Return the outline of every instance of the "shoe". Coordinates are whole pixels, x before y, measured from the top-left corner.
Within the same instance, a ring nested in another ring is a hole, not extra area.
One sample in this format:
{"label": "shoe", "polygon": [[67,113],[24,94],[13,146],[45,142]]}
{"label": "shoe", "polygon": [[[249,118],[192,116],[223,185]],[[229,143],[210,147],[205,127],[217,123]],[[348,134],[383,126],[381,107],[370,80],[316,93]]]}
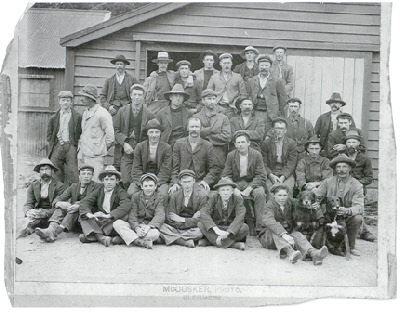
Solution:
{"label": "shoe", "polygon": [[202,238],[204,239],[200,239],[198,243],[199,248],[200,247],[204,247],[212,245],[210,241],[208,239]]}
{"label": "shoe", "polygon": [[90,235],[86,236],[84,234],[80,234],[79,237],[79,241],[80,239],[81,243],[92,243],[97,241],[96,237],[94,235]]}
{"label": "shoe", "polygon": [[36,228],[35,231],[36,235],[38,235],[42,241],[47,242],[54,242],[55,240],[55,235],[52,228],[48,227],[50,228],[40,229],[42,228]]}
{"label": "shoe", "polygon": [[302,255],[300,251],[298,251],[292,250],[294,251],[290,254],[289,255],[289,261],[293,264],[297,262],[298,260],[302,258]]}
{"label": "shoe", "polygon": [[35,231],[36,230],[32,227],[28,225],[26,228],[27,235],[30,235],[34,233]]}
{"label": "shoe", "polygon": [[195,245],[193,240],[185,240],[181,238],[180,238],[175,241],[176,244],[190,248],[195,248]]}
{"label": "shoe", "polygon": [[163,239],[160,237],[155,241],[155,244],[164,244],[165,243]]}
{"label": "shoe", "polygon": [[244,251],[245,249],[245,243],[243,242],[236,242],[234,243],[229,247],[232,248],[238,249]]}
{"label": "shoe", "polygon": [[328,250],[326,246],[323,246],[321,249],[317,250],[318,249],[313,249],[310,253],[314,265],[321,265],[324,258],[326,258],[328,254]]}
{"label": "shoe", "polygon": [[98,242],[99,242],[105,246],[105,247],[109,247],[111,244],[112,238],[109,236],[107,236],[99,234],[95,234],[95,236]]}
{"label": "shoe", "polygon": [[133,244],[137,246],[142,247],[149,249],[152,249],[153,245],[153,242],[149,240],[144,240],[140,238],[138,238],[133,241]]}
{"label": "shoe", "polygon": [[360,250],[358,250],[354,248],[355,249],[350,249],[351,256],[352,255],[357,256],[361,256],[361,255],[359,251]]}
{"label": "shoe", "polygon": [[120,236],[116,236],[112,238],[112,244],[115,245],[121,245],[125,244],[125,242]]}
{"label": "shoe", "polygon": [[21,230],[18,234],[16,238],[17,239],[28,236],[28,232],[27,232],[26,228],[25,228]]}
{"label": "shoe", "polygon": [[361,239],[372,242],[376,240],[376,237],[370,232],[365,232],[360,235],[360,239]]}

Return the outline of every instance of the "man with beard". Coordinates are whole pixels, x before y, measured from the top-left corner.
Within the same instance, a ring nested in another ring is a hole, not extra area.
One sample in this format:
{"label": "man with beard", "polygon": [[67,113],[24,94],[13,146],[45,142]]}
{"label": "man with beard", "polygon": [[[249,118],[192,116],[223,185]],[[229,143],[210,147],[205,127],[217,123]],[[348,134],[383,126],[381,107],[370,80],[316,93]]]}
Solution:
{"label": "man with beard", "polygon": [[344,153],[346,149],[346,146],[343,141],[348,131],[351,129],[356,131],[360,137],[360,145],[359,147],[364,153],[365,149],[364,141],[363,139],[361,130],[352,125],[354,121],[351,115],[347,113],[341,113],[336,117],[338,122],[338,129],[329,134],[328,141],[328,158],[332,159],[341,153]]}
{"label": "man with beard", "polygon": [[245,84],[243,79],[238,73],[233,73],[231,69],[232,65],[232,55],[228,53],[224,53],[219,56],[220,64],[221,68],[222,68],[221,72],[212,76],[208,84],[207,89],[212,89],[217,93],[217,97],[216,102],[218,105],[219,111],[224,114],[230,119],[232,117],[236,115],[237,109],[234,104],[237,98],[241,96],[247,96],[247,92]]}
{"label": "man with beard", "polygon": [[364,203],[363,188],[361,183],[351,176],[351,169],[356,166],[356,162],[346,156],[339,155],[331,161],[329,165],[335,171],[336,175],[323,181],[319,187],[313,190],[316,196],[321,197],[326,197],[335,196],[341,198],[343,203],[343,206],[336,210],[337,214],[345,217],[346,229],[349,242],[350,251],[351,255],[360,256],[360,252],[355,248],[356,238],[363,220]]}
{"label": "man with beard", "polygon": [[233,71],[235,73],[239,73],[242,77],[245,82],[247,82],[251,77],[256,76],[259,72],[258,66],[255,60],[258,55],[259,55],[259,51],[255,48],[252,46],[248,46],[243,50],[241,51],[240,55],[243,59],[247,60],[246,61],[238,65],[236,65]]}
{"label": "man with beard", "polygon": [[320,155],[321,149],[321,145],[320,141],[316,135],[315,135],[305,143],[306,156],[298,161],[295,173],[296,173],[297,186],[301,190],[308,190],[312,191],[314,188],[318,188],[323,180],[333,176],[333,171],[329,164],[329,159]]}
{"label": "man with beard", "polygon": [[272,59],[268,56],[262,56],[258,58],[259,74],[250,79],[247,84],[248,92],[254,104],[255,116],[262,118],[265,124],[265,135],[272,126],[272,120],[280,116],[284,116],[284,110],[287,100],[287,95],[283,81],[273,76],[270,72],[270,68],[272,64]]}
{"label": "man with beard", "polygon": [[220,248],[232,248],[245,250],[245,242],[246,237],[249,233],[249,227],[244,221],[245,214],[246,210],[244,206],[242,197],[235,195],[234,190],[238,186],[227,178],[223,178],[214,187],[219,191],[210,193],[208,201],[201,207],[200,214],[200,221],[197,225],[206,238],[199,240],[199,246],[207,246],[211,244]]}
{"label": "man with beard", "polygon": [[203,107],[199,113],[193,116],[200,119],[202,127],[200,134],[202,138],[210,142],[213,146],[214,155],[216,159],[215,164],[218,166],[221,174],[224,167],[228,150],[228,145],[231,139],[231,128],[229,120],[227,116],[218,112],[216,105],[216,98],[217,94],[211,89],[205,89],[201,95]]}
{"label": "man with beard", "polygon": [[200,208],[204,205],[207,200],[207,198],[200,193],[198,189],[194,188],[196,174],[191,170],[182,170],[179,174],[179,181],[182,188],[171,195],[165,223],[160,227],[160,235],[167,245],[176,244],[191,248],[195,248],[195,242],[202,238],[203,235],[197,225],[200,220]]}
{"label": "man with beard", "polygon": [[300,116],[299,111],[302,103],[299,98],[292,98],[287,101],[288,107],[289,115],[286,119],[288,123],[288,128],[286,134],[286,136],[294,140],[297,144],[298,160],[301,160],[306,154],[305,147],[305,143],[314,135],[314,131],[312,123],[307,119]]}
{"label": "man with beard", "polygon": [[277,45],[272,49],[275,55],[275,59],[272,65],[271,73],[276,77],[283,80],[285,87],[286,92],[289,98],[289,96],[293,89],[293,80],[294,82],[293,73],[293,67],[287,64],[284,60],[287,49],[284,45]]}
{"label": "man with beard", "polygon": [[136,84],[131,87],[131,95],[132,103],[120,109],[114,119],[114,128],[116,141],[122,149],[121,150],[121,164],[122,182],[126,190],[132,181],[132,166],[134,155],[134,151],[136,144],[146,140],[147,134],[144,129],[148,121],[154,118],[154,116],[148,109],[144,101],[145,94],[145,90],[143,86],[138,84]]}
{"label": "man with beard", "polygon": [[207,88],[209,81],[214,74],[218,74],[220,72],[214,68],[214,64],[218,59],[218,55],[214,53],[214,52],[210,50],[206,50],[206,51],[202,53],[200,57],[200,61],[204,64],[204,67],[200,69],[195,71],[194,74],[196,78],[200,83],[201,87],[202,85],[202,90],[208,89]]}
{"label": "man with beard", "polygon": [[70,231],[75,227],[78,220],[79,214],[80,201],[96,189],[103,185],[93,182],[92,180],[94,168],[90,165],[82,165],[79,169],[79,183],[74,183],[70,186],[60,195],[55,198],[53,202],[53,206],[55,209],[53,214],[49,220],[50,224],[48,228],[36,228],[35,233],[45,242],[54,242],[57,236],[64,231]]}
{"label": "man with beard", "polygon": [[265,125],[264,120],[254,114],[253,107],[253,103],[251,99],[247,98],[239,98],[236,102],[236,106],[240,111],[240,115],[236,117],[231,118],[231,133],[233,134],[239,130],[245,132],[249,136],[251,145],[252,148],[260,152],[261,152],[260,146],[264,139]]}
{"label": "man with beard", "polygon": [[34,171],[40,174],[40,180],[32,182],[27,191],[27,200],[23,208],[25,216],[22,229],[17,237],[18,238],[30,235],[35,231],[34,227],[38,225],[47,226],[49,219],[55,211],[52,207],[53,200],[64,192],[65,188],[64,184],[58,181],[53,178],[54,172],[58,170],[50,160],[44,157],[34,168]]}
{"label": "man with beard", "polygon": [[184,138],[178,139],[173,148],[173,167],[171,180],[173,185],[169,190],[170,194],[181,188],[182,187],[178,184],[179,180],[178,175],[180,171],[188,169],[194,171],[196,175],[196,183],[195,188],[201,187],[202,194],[205,195],[210,191],[210,185],[214,184],[219,174],[219,169],[216,163],[213,147],[211,143],[201,138],[200,134],[202,128],[200,119],[193,117],[188,120],[188,130],[189,136]]}
{"label": "man with beard", "polygon": [[140,179],[144,174],[149,173],[155,174],[158,179],[158,191],[160,194],[166,201],[165,205],[168,205],[168,185],[171,177],[172,169],[172,149],[170,145],[164,142],[160,141],[161,133],[163,129],[157,119],[149,120],[142,132],[147,132],[147,140],[136,145],[134,153],[132,172],[132,181],[133,181],[128,190],[128,195],[131,196],[140,190]]}

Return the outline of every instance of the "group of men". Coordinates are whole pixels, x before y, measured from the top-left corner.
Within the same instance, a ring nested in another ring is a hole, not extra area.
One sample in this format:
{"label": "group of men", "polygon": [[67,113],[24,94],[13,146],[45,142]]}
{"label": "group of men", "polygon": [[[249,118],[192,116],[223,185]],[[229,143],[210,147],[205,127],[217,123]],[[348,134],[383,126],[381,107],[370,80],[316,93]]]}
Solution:
{"label": "group of men", "polygon": [[[291,201],[294,190],[310,190],[320,197],[339,196],[344,202],[337,214],[345,215],[351,254],[361,255],[355,246],[356,236],[371,241],[375,239],[363,223],[365,187],[373,181],[371,161],[365,156],[365,146],[362,135],[350,114],[341,112],[346,103],[337,92],[326,101],[331,110],[320,116],[315,126],[299,114],[302,101],[290,95],[293,89],[293,68],[284,61],[286,47],[279,45],[273,48],[275,61],[250,45],[240,52],[245,61],[232,69],[233,55],[223,52],[219,57],[209,49],[200,56],[205,67],[192,72],[190,61],[182,60],[176,63],[176,71],[167,70],[172,61],[167,52],[160,52],[154,62],[159,67],[141,84],[124,70],[130,63],[122,54],[110,61],[116,68],[116,73],[106,81],[99,95],[94,85],[88,84],[79,93],[86,108],[82,116],[73,109],[73,94],[69,91],[59,92],[60,110],[51,118],[48,129],[48,139],[51,147],[49,158],[41,161],[34,170],[40,173],[40,179],[28,187],[28,200],[24,207],[26,220],[19,236],[35,233],[45,242],[53,242],[61,232],[72,230],[79,223],[83,233],[79,239],[84,243],[99,241],[105,245],[122,244],[152,248],[153,243],[177,244],[189,247],[212,245],[245,249],[244,241],[249,232],[247,220],[255,220],[254,231],[265,248],[276,248],[294,262],[302,256],[320,264],[327,253],[325,247],[313,247],[301,233],[294,232]],[[114,145],[114,164],[104,168],[104,158]],[[221,72],[213,67],[218,60]]]}

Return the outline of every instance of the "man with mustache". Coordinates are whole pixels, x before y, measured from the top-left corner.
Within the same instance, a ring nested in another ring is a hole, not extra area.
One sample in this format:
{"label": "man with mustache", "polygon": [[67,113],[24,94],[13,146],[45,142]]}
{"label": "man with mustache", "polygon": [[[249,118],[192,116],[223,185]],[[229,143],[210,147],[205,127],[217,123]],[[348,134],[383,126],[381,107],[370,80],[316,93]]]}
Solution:
{"label": "man with mustache", "polygon": [[212,51],[210,50],[206,50],[206,51],[202,53],[200,57],[200,61],[204,64],[204,67],[198,70],[194,71],[194,75],[201,85],[203,90],[207,89],[208,83],[212,76],[219,73],[219,71],[214,68],[214,64],[218,59],[218,55]]}
{"label": "man with mustache", "polygon": [[259,72],[258,66],[256,62],[256,58],[259,54],[258,50],[252,46],[248,46],[243,50],[241,51],[240,56],[246,61],[242,63],[237,65],[236,65],[233,71],[235,73],[239,73],[242,77],[245,82],[247,82],[251,77],[256,76]]}
{"label": "man with mustache", "polygon": [[50,160],[44,157],[34,168],[34,171],[40,174],[40,180],[32,182],[27,191],[27,200],[23,208],[25,216],[21,230],[16,238],[24,237],[32,234],[35,230],[35,226],[43,226],[47,227],[49,218],[51,217],[54,212],[54,208],[52,206],[54,199],[62,194],[66,188],[64,184],[54,179],[54,172],[58,170]]}
{"label": "man with mustache", "polygon": [[277,45],[272,49],[275,55],[275,59],[272,65],[271,71],[274,76],[280,79],[284,82],[285,87],[288,97],[293,90],[293,80],[294,82],[293,67],[287,64],[284,60],[287,49],[284,45]]}

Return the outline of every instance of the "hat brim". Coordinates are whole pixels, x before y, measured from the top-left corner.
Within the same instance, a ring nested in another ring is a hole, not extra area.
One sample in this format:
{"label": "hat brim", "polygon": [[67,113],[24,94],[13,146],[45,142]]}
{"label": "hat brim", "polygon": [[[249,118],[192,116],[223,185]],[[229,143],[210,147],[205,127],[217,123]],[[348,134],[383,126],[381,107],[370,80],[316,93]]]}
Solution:
{"label": "hat brim", "polygon": [[103,171],[99,173],[98,178],[101,182],[102,181],[104,177],[110,174],[115,175],[121,180],[122,177],[120,172],[113,170],[106,170],[108,171]]}
{"label": "hat brim", "polygon": [[214,185],[214,189],[217,189],[224,186],[230,186],[234,188],[237,188],[237,185],[236,184],[232,182],[233,183],[223,183]]}
{"label": "hat brim", "polygon": [[95,101],[97,101],[97,98],[94,96],[83,91],[80,91],[79,93],[80,95],[88,97],[94,100]]}
{"label": "hat brim", "polygon": [[116,64],[114,63],[121,62],[122,62],[126,64],[126,65],[130,65],[130,62],[128,60],[124,59],[114,59],[109,62],[114,65]]}
{"label": "hat brim", "polygon": [[330,162],[329,165],[332,169],[336,169],[335,168],[338,163],[345,163],[349,164],[353,169],[356,165],[356,162],[350,159],[345,159],[339,158],[341,159],[335,160],[335,159]]}
{"label": "hat brim", "polygon": [[346,104],[347,103],[341,100],[334,100],[330,99],[326,101],[326,104],[337,103],[341,103],[344,107]]}
{"label": "hat brim", "polygon": [[171,92],[168,92],[164,94],[164,98],[169,101],[170,99],[170,95],[175,94],[180,94],[184,95],[184,101],[187,101],[190,97],[190,95],[188,93],[184,92],[175,92],[169,91]]}
{"label": "hat brim", "polygon": [[287,49],[287,48],[282,46],[278,46],[273,48],[273,52],[275,52],[275,50],[280,49],[286,50],[285,51],[286,53]]}
{"label": "hat brim", "polygon": [[44,164],[39,164],[35,166],[33,170],[38,173],[40,173],[40,167],[46,165],[50,165],[48,166],[52,167],[55,172],[59,171],[59,169],[53,165],[49,163],[42,163]]}
{"label": "hat brim", "polygon": [[158,59],[158,58],[151,61],[154,63],[158,63],[160,61],[168,61],[169,63],[173,62],[173,60],[168,58],[169,59]]}
{"label": "hat brim", "polygon": [[240,52],[240,56],[243,58],[245,58],[245,53],[248,51],[253,51],[255,53],[256,57],[260,54],[258,50],[254,49],[246,49],[248,50],[243,50]]}

